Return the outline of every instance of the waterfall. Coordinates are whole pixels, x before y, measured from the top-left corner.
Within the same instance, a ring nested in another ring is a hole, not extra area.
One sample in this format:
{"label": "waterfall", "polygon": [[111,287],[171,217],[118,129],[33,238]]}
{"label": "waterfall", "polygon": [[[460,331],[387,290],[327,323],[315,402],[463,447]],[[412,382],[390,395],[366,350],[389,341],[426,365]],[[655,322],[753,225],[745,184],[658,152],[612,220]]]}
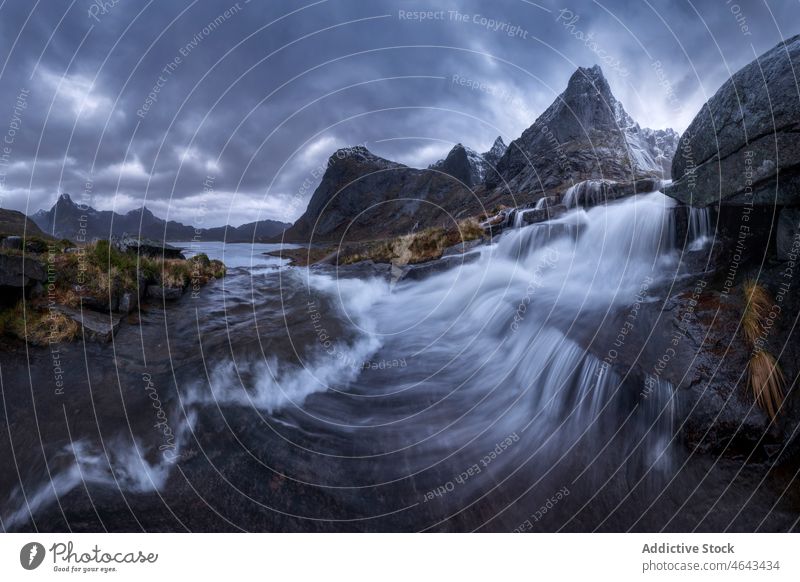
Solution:
{"label": "waterfall", "polygon": [[714,234],[711,222],[711,215],[708,207],[700,208],[690,207],[688,221],[688,241],[689,245],[688,250],[693,251],[702,250],[713,238]]}
{"label": "waterfall", "polygon": [[537,209],[538,208],[529,208],[525,209],[519,209],[515,210],[513,228],[516,229],[521,228],[524,224],[524,215]]}
{"label": "waterfall", "polygon": [[568,208],[580,206],[592,206],[604,203],[605,201],[607,189],[607,181],[603,180],[588,180],[578,183],[570,187],[564,195],[563,202]]}
{"label": "waterfall", "polygon": [[[481,410],[471,413],[499,435],[526,427],[532,439],[546,440],[556,458],[589,429],[600,447],[607,435],[603,431],[619,422],[619,411],[631,402],[612,366],[604,365],[602,349],[592,354],[574,338],[602,328],[605,314],[629,309],[642,294],[646,302],[662,273],[670,271],[676,259],[672,218],[674,202],[659,192],[628,198],[588,209],[576,208],[558,218],[507,232],[496,244],[482,249],[480,259],[420,281],[401,285],[370,309],[384,343],[377,354],[413,354],[414,365],[394,372],[390,382],[378,388],[367,379],[350,384],[353,393],[374,395],[414,389],[431,402],[448,402],[435,412],[454,419],[480,401]],[[671,404],[672,386],[662,381],[641,402],[625,428],[626,438],[640,443],[640,468],[650,474],[663,465],[672,430],[670,423],[658,421]],[[448,438],[418,443],[406,470],[421,470],[429,461],[446,455],[447,443],[465,443],[476,430],[475,423],[460,423],[448,430]],[[405,442],[418,442],[418,434],[429,434],[431,420],[423,416],[401,422]],[[369,421],[392,423],[395,411]],[[588,444],[581,452],[589,454]]]}

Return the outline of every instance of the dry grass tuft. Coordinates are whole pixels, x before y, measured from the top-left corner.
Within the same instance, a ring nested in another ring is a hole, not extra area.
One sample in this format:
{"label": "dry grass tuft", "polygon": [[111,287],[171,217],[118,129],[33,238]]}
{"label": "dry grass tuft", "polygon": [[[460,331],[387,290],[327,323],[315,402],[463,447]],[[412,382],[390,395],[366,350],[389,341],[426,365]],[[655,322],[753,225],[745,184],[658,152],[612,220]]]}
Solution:
{"label": "dry grass tuft", "polygon": [[780,367],[773,356],[765,351],[761,350],[754,353],[748,364],[748,381],[758,405],[768,414],[770,418],[774,419],[783,402],[783,387],[785,383],[785,379]]}
{"label": "dry grass tuft", "polygon": [[367,260],[372,260],[379,263],[389,263],[400,265],[421,263],[441,258],[445,249],[453,245],[477,239],[484,236],[484,230],[475,218],[468,218],[458,222],[455,228],[445,229],[441,227],[432,227],[395,238],[370,244],[340,255],[338,262],[341,266]]}
{"label": "dry grass tuft", "polygon": [[21,300],[13,309],[7,310],[0,315],[0,333],[14,336],[33,345],[44,346],[49,344],[72,341],[79,335],[80,327],[74,320],[57,311],[42,311],[30,307],[26,309]]}
{"label": "dry grass tuft", "polygon": [[759,344],[763,344],[762,333],[764,329],[764,320],[768,315],[773,302],[771,296],[765,288],[753,280],[747,280],[742,287],[745,297],[745,306],[741,323],[743,334],[749,346],[753,351],[748,364],[748,383],[758,406],[768,414],[771,419],[775,418],[783,400],[783,387],[785,383],[785,378],[776,359]]}
{"label": "dry grass tuft", "polygon": [[742,327],[744,335],[751,346],[754,346],[762,330],[762,322],[765,316],[767,315],[772,304],[772,300],[765,288],[752,280],[748,280],[743,286],[746,304],[742,318]]}

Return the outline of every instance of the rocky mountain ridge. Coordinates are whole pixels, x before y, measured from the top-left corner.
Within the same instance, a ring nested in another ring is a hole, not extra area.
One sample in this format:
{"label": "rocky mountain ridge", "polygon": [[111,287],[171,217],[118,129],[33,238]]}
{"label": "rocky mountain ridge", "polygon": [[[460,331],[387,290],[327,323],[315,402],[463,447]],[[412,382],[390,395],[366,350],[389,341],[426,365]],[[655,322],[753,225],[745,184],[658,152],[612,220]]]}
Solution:
{"label": "rocky mountain ridge", "polygon": [[327,169],[304,214],[285,234],[286,241],[348,241],[377,239],[406,233],[430,226],[451,226],[460,218],[488,213],[498,205],[523,206],[554,195],[561,196],[569,187],[586,180],[607,180],[631,183],[668,178],[679,135],[672,129],[655,130],[640,127],[615,98],[599,66],[576,69],[564,91],[532,125],[507,147],[500,136],[489,150],[482,155],[458,142],[445,157],[425,169],[412,168],[378,157],[362,146],[338,150],[330,157]]}
{"label": "rocky mountain ridge", "polygon": [[[327,169],[304,214],[284,234],[282,239],[291,242],[342,242],[377,239],[400,235],[428,226],[452,226],[453,221],[480,206],[467,183],[472,169],[463,147],[448,157],[453,165],[441,170],[412,168],[377,156],[363,146],[337,150],[329,159]],[[453,178],[451,171],[459,175]]]}
{"label": "rocky mountain ridge", "polygon": [[197,228],[174,221],[166,221],[156,216],[146,207],[135,209],[125,214],[121,214],[111,211],[99,211],[91,207],[81,205],[72,200],[69,194],[63,193],[50,210],[40,210],[30,217],[43,231],[56,237],[88,242],[97,239],[107,239],[113,236],[134,235],[161,241],[185,241],[189,240],[239,242],[262,242],[273,238],[285,230],[290,224],[272,220],[266,220],[249,223],[236,227]]}

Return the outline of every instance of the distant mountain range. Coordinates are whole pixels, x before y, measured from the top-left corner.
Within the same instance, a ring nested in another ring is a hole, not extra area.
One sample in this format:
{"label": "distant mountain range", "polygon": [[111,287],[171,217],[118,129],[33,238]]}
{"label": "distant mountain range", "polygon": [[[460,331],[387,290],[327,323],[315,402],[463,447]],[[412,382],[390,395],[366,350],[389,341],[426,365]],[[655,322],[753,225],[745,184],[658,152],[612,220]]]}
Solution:
{"label": "distant mountain range", "polygon": [[507,147],[499,136],[488,152],[481,154],[459,143],[442,159],[425,169],[416,169],[378,157],[362,146],[338,150],[330,158],[328,167],[303,216],[285,232],[286,241],[346,241],[375,239],[396,235],[431,226],[451,226],[460,218],[486,213],[499,204],[514,206],[533,203],[546,196],[561,195],[572,185],[590,179],[630,182],[645,179],[668,179],[679,136],[673,129],[655,130],[640,127],[615,98],[599,66],[576,69],[564,91],[532,125]]}
{"label": "distant mountain range", "polygon": [[147,208],[135,209],[123,215],[112,211],[102,211],[76,204],[67,193],[61,195],[50,210],[40,210],[30,217],[43,231],[56,237],[74,240],[89,241],[96,239],[106,239],[112,236],[132,235],[162,241],[183,241],[194,240],[208,242],[213,241],[236,242],[266,242],[280,235],[290,224],[272,220],[266,220],[249,223],[236,227],[230,226],[198,229],[175,221],[167,221],[157,217]]}

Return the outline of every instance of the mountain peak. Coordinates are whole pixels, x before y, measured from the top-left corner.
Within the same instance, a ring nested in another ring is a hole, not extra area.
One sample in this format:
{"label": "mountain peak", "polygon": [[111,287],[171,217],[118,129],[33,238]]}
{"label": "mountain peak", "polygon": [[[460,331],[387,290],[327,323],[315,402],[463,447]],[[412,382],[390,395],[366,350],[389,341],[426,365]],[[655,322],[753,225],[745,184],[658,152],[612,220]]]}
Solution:
{"label": "mountain peak", "polygon": [[59,197],[58,202],[68,203],[69,204],[74,204],[74,203],[71,198],[70,194],[66,193],[62,193]]}
{"label": "mountain peak", "polygon": [[140,216],[147,218],[155,218],[155,216],[150,209],[145,206],[141,206],[143,207],[138,207],[128,211],[127,216],[133,217]]}
{"label": "mountain peak", "polygon": [[445,158],[437,161],[429,166],[429,169],[433,169],[438,170],[453,177],[461,182],[469,188],[483,181],[486,169],[486,161],[483,156],[474,150],[460,143],[456,143],[451,149]]}
{"label": "mountain peak", "polygon": [[328,170],[336,166],[338,162],[345,161],[352,161],[359,164],[368,164],[385,168],[398,167],[405,167],[398,163],[387,160],[371,152],[363,145],[358,145],[338,149],[329,157]]}
{"label": "mountain peak", "polygon": [[506,151],[507,147],[504,141],[501,136],[498,136],[489,151],[488,151],[483,154],[483,158],[492,165],[495,165]]}
{"label": "mountain peak", "polygon": [[598,94],[607,95],[611,95],[610,87],[599,64],[591,67],[578,67],[569,80],[565,94],[573,94],[577,92],[584,93],[588,90],[592,90]]}
{"label": "mountain peak", "polygon": [[[487,186],[494,189],[505,179],[506,184],[517,191],[532,190],[559,192],[568,184],[588,179],[628,180],[639,177],[663,177],[663,159],[669,155],[674,139],[669,136],[651,136],[645,133],[614,96],[600,66],[578,67],[571,76],[566,88],[534,123],[508,149],[497,164],[497,173],[488,175]],[[663,147],[656,147],[656,137],[666,142]],[[536,172],[530,168],[536,164]]]}

